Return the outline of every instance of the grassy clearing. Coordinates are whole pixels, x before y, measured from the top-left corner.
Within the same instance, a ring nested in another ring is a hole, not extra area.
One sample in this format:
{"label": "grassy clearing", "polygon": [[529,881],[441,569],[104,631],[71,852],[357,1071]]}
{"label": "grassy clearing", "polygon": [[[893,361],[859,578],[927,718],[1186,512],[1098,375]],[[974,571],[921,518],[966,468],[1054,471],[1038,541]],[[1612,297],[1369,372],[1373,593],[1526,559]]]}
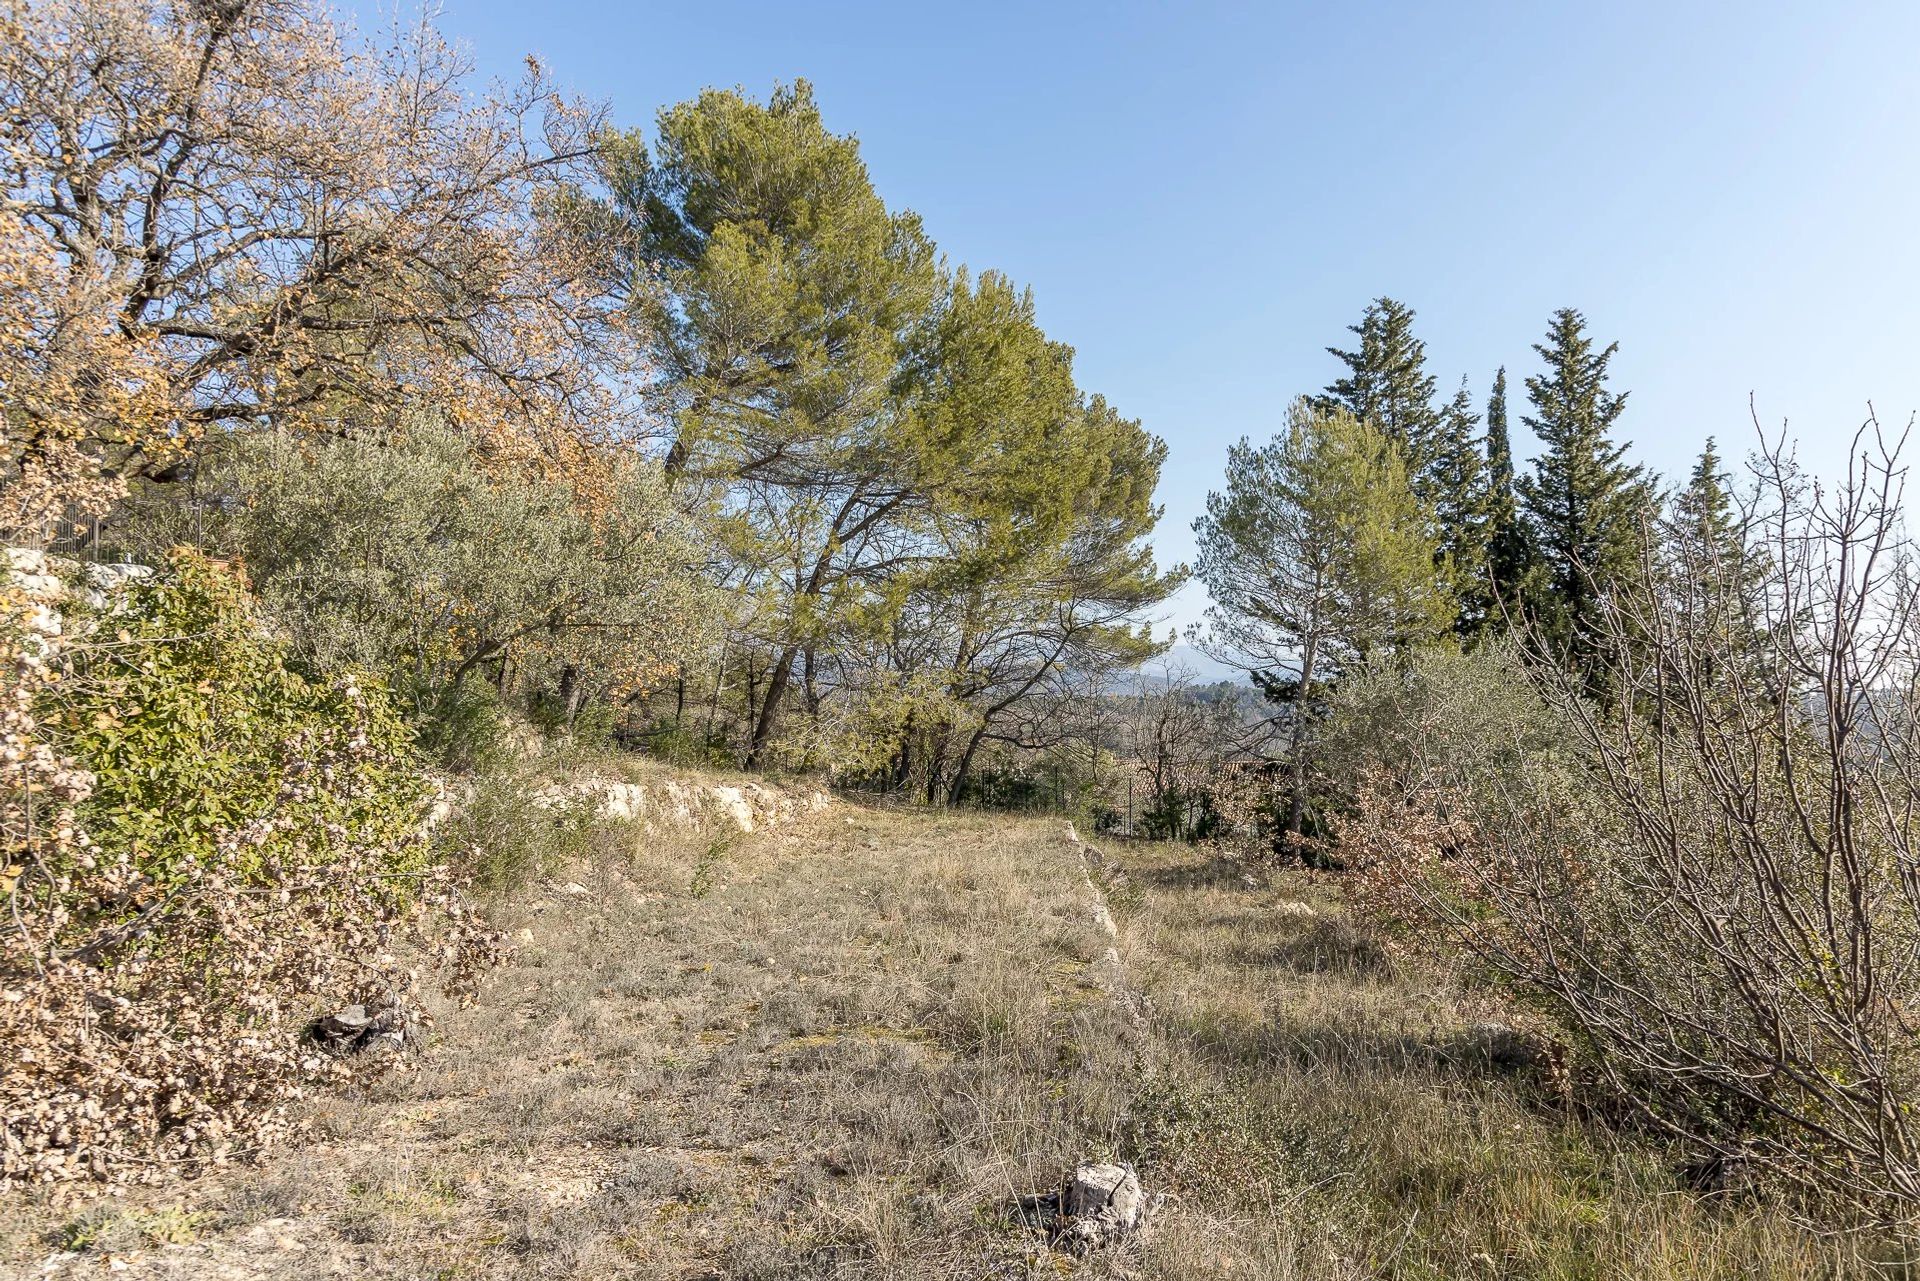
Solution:
{"label": "grassy clearing", "polygon": [[[511,909],[522,960],[491,979],[477,1008],[449,1015],[415,1069],[359,1097],[315,1100],[316,1141],[255,1168],[90,1203],[26,1198],[7,1210],[1,1256],[28,1276],[63,1249],[59,1272],[81,1276],[116,1258],[130,1276],[723,1278],[876,1277],[1802,1277],[1864,1272],[1840,1242],[1816,1242],[1751,1205],[1707,1206],[1683,1194],[1659,1153],[1616,1149],[1555,1118],[1537,1089],[1456,1048],[1477,1012],[1437,978],[1399,975],[1341,919],[1322,885],[1301,878],[1255,889],[1184,847],[1127,848],[1128,884],[1110,894],[1121,937],[1099,932],[1078,858],[1055,822],[896,816],[843,807],[796,828],[729,840],[656,841],[625,825],[599,825],[577,878],[591,893],[530,895]],[[1045,1188],[1081,1158],[1128,1158],[1171,1200],[1146,1248],[1081,1264],[1048,1254],[1012,1212],[1015,1195]],[[1309,919],[1279,907],[1305,897],[1321,910]]]}

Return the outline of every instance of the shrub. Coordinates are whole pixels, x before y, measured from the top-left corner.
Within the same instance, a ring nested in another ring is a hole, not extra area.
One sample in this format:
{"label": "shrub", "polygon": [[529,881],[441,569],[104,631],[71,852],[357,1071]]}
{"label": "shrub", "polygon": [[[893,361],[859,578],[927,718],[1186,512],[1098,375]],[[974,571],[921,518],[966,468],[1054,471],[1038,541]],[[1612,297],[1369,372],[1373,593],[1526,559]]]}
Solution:
{"label": "shrub", "polygon": [[256,582],[264,610],[287,635],[297,658],[317,672],[360,667],[386,675],[428,741],[455,761],[476,751],[468,732],[487,732],[488,698],[473,687],[489,685],[513,708],[556,730],[574,730],[584,709],[659,685],[687,658],[703,653],[718,632],[718,600],[702,575],[702,551],[690,525],[670,501],[658,465],[626,449],[607,452],[592,490],[544,475],[524,463],[490,456],[476,442],[428,421],[382,435],[351,435],[323,444],[275,431],[228,439],[210,462],[202,485],[215,517],[205,531],[213,544],[242,558]]}
{"label": "shrub", "polygon": [[16,669],[36,676],[12,702],[8,759],[58,763],[34,776],[11,766],[0,777],[10,918],[0,932],[0,1181],[151,1177],[173,1163],[228,1160],[286,1132],[289,1104],[310,1080],[345,1069],[303,1036],[321,997],[332,1006],[357,1001],[411,1012],[416,980],[398,954],[403,938],[435,913],[445,927],[426,945],[455,991],[468,987],[498,942],[474,921],[433,859],[421,824],[430,793],[405,729],[379,685],[352,678],[317,684],[288,668],[284,646],[263,636],[238,574],[196,555],[179,553],[165,575],[130,585],[93,612],[72,595],[35,615],[13,610],[3,645]]}
{"label": "shrub", "polygon": [[657,724],[642,736],[649,753],[663,762],[680,767],[731,768],[735,763],[736,757],[724,735],[697,732],[691,727],[675,725],[669,720]]}
{"label": "shrub", "polygon": [[525,762],[499,762],[475,776],[451,817],[444,838],[478,888],[487,891],[509,890],[587,856],[592,849],[592,829],[597,796],[590,794],[569,795],[554,785],[546,767],[553,763],[537,759]]}
{"label": "shrub", "polygon": [[1544,651],[1529,654],[1519,681],[1497,657],[1431,662],[1352,691],[1352,721],[1380,726],[1342,837],[1383,903],[1484,961],[1545,1001],[1580,1040],[1608,1092],[1715,1163],[1763,1168],[1820,1197],[1839,1198],[1882,1218],[1910,1220],[1920,1211],[1920,963],[1920,864],[1913,843],[1920,802],[1920,595],[1903,529],[1896,459],[1861,460],[1847,484],[1831,492],[1803,487],[1789,467],[1768,460],[1759,467],[1766,503],[1732,553],[1675,540],[1648,549],[1636,578],[1607,598],[1600,652],[1612,655],[1604,707]]}
{"label": "shrub", "polygon": [[1372,661],[1344,679],[1332,697],[1321,761],[1325,802],[1336,812],[1351,807],[1356,784],[1400,805],[1415,802],[1441,787],[1461,789],[1486,804],[1553,771],[1568,768],[1575,752],[1572,731],[1536,689],[1519,647],[1496,639],[1469,653],[1439,647]]}

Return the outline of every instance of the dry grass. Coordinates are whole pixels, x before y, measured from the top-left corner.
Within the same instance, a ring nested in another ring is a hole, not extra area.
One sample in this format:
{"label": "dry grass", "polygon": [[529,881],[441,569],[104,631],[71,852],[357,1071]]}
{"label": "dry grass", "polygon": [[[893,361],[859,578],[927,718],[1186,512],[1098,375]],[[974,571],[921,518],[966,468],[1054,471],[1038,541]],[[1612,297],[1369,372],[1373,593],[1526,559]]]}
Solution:
{"label": "dry grass", "polygon": [[[1132,880],[1111,897],[1122,927],[1114,966],[1073,851],[1054,822],[894,816],[844,807],[801,828],[746,838],[650,842],[624,826],[602,826],[582,880],[591,896],[528,895],[507,925],[532,932],[519,962],[490,979],[479,1008],[449,1015],[415,1069],[362,1097],[316,1100],[317,1142],[252,1168],[86,1205],[50,1198],[18,1201],[0,1221],[0,1257],[30,1276],[62,1249],[59,1271],[83,1276],[118,1258],[130,1277],[689,1278],[1134,1276],[1139,1277],[1803,1277],[1865,1272],[1841,1242],[1817,1242],[1749,1204],[1706,1205],[1683,1193],[1660,1153],[1615,1148],[1555,1117],[1538,1090],[1456,1050],[1472,1011],[1438,979],[1397,976],[1309,881],[1251,889],[1186,848],[1119,849]],[[1076,1159],[1127,1158],[1172,1199],[1143,1250],[1078,1264],[1050,1255],[1013,1214],[1013,1197],[1051,1185]],[[1307,896],[1324,910],[1313,919],[1282,915],[1277,904]]]}

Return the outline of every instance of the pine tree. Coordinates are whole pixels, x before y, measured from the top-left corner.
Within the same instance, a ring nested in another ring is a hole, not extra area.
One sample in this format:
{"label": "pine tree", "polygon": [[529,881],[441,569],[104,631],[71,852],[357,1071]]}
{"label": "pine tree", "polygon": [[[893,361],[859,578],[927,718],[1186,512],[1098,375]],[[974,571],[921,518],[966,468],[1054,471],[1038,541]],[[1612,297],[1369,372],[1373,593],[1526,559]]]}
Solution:
{"label": "pine tree", "polygon": [[1288,833],[1304,833],[1313,723],[1327,679],[1375,654],[1421,646],[1445,634],[1455,614],[1454,603],[1433,574],[1432,514],[1413,492],[1399,451],[1378,430],[1341,409],[1323,410],[1296,401],[1286,432],[1260,448],[1245,440],[1229,449],[1226,491],[1209,494],[1206,514],[1195,523],[1199,552],[1198,573],[1215,601],[1208,613],[1213,642],[1248,664],[1274,699],[1290,703]]}
{"label": "pine tree", "polygon": [[1744,555],[1744,545],[1732,496],[1714,438],[1709,436],[1685,486],[1673,498],[1666,527],[1670,538],[1693,549],[1706,564]]}
{"label": "pine tree", "polygon": [[1652,498],[1642,469],[1623,461],[1626,446],[1610,436],[1628,398],[1607,388],[1609,366],[1619,344],[1597,350],[1585,330],[1585,317],[1566,307],[1554,313],[1545,342],[1533,348],[1546,361],[1546,371],[1525,381],[1535,413],[1523,419],[1544,447],[1534,461],[1534,474],[1520,480],[1518,489],[1533,543],[1541,559],[1541,581],[1530,608],[1548,638],[1597,693],[1605,688],[1609,655],[1602,651],[1604,599],[1633,572]]}
{"label": "pine tree", "polygon": [[1486,414],[1485,447],[1487,461],[1488,499],[1487,577],[1490,597],[1488,623],[1495,626],[1505,617],[1517,617],[1523,607],[1533,559],[1515,489],[1515,476],[1508,424],[1507,377],[1504,366],[1497,370]]}
{"label": "pine tree", "polygon": [[1425,368],[1425,345],[1412,332],[1415,311],[1394,299],[1381,296],[1368,305],[1359,324],[1347,327],[1361,341],[1353,352],[1330,346],[1327,351],[1347,365],[1348,375],[1332,383],[1312,403],[1317,410],[1342,409],[1374,427],[1399,448],[1416,485],[1431,463],[1441,419],[1434,406],[1437,383]]}
{"label": "pine tree", "polygon": [[608,142],[608,183],[663,287],[639,300],[661,376],[655,391],[672,416],[676,436],[668,470],[727,487],[735,499],[728,534],[759,611],[740,626],[767,659],[766,681],[755,689],[745,762],[764,764],[795,685],[804,682],[812,656],[842,648],[881,628],[894,600],[877,591],[861,556],[910,540],[924,528],[938,493],[959,470],[959,454],[901,397],[901,369],[911,341],[939,308],[944,273],[916,215],[889,210],[871,182],[856,139],[827,130],[808,84],[799,82],[758,103],[738,92],[710,90],[661,114],[654,149],[637,134]]}

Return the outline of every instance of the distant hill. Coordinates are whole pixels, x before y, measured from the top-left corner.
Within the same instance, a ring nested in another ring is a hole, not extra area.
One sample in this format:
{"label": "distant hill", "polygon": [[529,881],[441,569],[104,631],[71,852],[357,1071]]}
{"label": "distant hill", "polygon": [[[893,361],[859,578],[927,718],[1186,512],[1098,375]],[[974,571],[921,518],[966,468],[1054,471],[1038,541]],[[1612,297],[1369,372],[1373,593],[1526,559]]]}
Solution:
{"label": "distant hill", "polygon": [[1169,672],[1184,669],[1191,672],[1193,684],[1202,685],[1223,681],[1252,686],[1244,671],[1221,662],[1188,643],[1178,642],[1162,656],[1143,664],[1128,675],[1134,682],[1163,680]]}

